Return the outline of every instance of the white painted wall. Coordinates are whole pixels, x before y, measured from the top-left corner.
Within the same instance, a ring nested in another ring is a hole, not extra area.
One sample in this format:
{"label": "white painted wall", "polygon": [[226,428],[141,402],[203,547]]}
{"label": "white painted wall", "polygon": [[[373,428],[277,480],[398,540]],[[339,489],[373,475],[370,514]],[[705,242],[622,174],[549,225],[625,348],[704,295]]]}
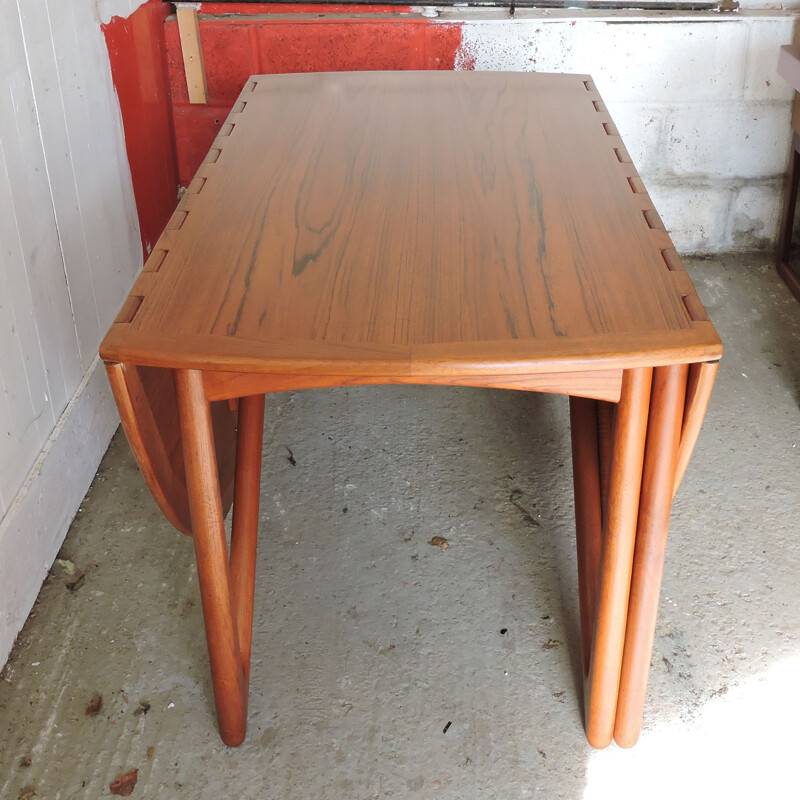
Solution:
{"label": "white painted wall", "polygon": [[98,345],[142,264],[138,227],[118,105],[100,25],[100,14],[128,13],[141,3],[134,0],[96,3],[92,0],[0,0],[0,388],[0,665],[28,613],[118,421],[103,370],[96,357]]}
{"label": "white painted wall", "polygon": [[775,238],[790,141],[790,89],[776,71],[779,45],[791,42],[796,18],[793,12],[775,11],[679,15],[635,12],[550,12],[518,10],[512,21],[504,11],[443,11],[440,20],[464,19],[460,63],[478,69],[591,73],[678,249],[684,252],[710,252],[769,245]]}

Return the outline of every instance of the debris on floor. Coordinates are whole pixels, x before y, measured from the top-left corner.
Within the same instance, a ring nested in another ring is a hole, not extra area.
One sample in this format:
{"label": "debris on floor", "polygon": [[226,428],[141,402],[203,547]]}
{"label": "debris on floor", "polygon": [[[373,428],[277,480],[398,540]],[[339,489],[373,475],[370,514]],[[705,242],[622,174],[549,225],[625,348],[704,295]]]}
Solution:
{"label": "debris on floor", "polygon": [[532,515],[519,501],[519,499],[523,494],[522,490],[516,488],[511,491],[509,498],[509,502],[520,512],[525,523],[534,527],[538,527],[539,523]]}
{"label": "debris on floor", "polygon": [[72,581],[66,583],[66,587],[69,591],[74,592],[78,591],[85,583],[85,573],[80,573],[76,579]]}
{"label": "debris on floor", "polygon": [[56,558],[55,563],[63,568],[67,575],[72,576],[75,572],[76,568],[74,563],[70,559]]}
{"label": "debris on floor", "polygon": [[437,547],[444,551],[449,547],[449,543],[447,539],[443,537],[439,536],[433,536],[430,541],[429,544]]}
{"label": "debris on floor", "polygon": [[137,708],[133,711],[133,715],[136,716],[146,715],[151,707],[150,702],[144,700],[139,703]]}
{"label": "debris on floor", "polygon": [[85,716],[97,716],[102,709],[103,703],[102,693],[96,692],[93,695],[84,712]]}
{"label": "debris on floor", "polygon": [[109,788],[112,794],[124,797],[130,796],[134,789],[138,780],[138,769],[134,769],[126,773],[120,775],[110,784]]}

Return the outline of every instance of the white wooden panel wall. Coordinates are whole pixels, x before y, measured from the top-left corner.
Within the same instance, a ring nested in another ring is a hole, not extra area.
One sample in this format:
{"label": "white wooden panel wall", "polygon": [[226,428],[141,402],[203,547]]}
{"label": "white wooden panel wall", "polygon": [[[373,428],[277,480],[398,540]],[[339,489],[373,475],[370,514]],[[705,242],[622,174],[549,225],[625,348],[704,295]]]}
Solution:
{"label": "white wooden panel wall", "polygon": [[127,16],[144,0],[0,0],[0,667],[26,616],[117,423],[108,388],[96,358],[98,345],[142,264],[138,227],[120,115],[100,24],[115,14]]}
{"label": "white wooden panel wall", "polygon": [[56,423],[96,355],[97,346],[140,265],[135,214],[119,116],[100,27],[90,0],[0,0],[0,326],[0,377],[3,395],[0,400],[0,513],[5,514]]}

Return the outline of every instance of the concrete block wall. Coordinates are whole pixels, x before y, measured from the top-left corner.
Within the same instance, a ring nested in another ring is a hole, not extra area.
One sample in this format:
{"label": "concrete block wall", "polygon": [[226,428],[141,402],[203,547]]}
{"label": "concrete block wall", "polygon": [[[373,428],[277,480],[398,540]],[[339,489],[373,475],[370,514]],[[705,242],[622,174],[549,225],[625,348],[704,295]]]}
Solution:
{"label": "concrete block wall", "polygon": [[[749,11],[732,14],[633,12],[622,13],[517,11],[514,19],[490,11],[461,16],[462,40],[457,62],[461,68],[579,72],[591,73],[680,252],[700,253],[771,246],[776,234],[789,148],[791,91],[776,71],[779,45],[792,41],[796,17],[793,12]],[[441,21],[458,12],[442,11]]]}

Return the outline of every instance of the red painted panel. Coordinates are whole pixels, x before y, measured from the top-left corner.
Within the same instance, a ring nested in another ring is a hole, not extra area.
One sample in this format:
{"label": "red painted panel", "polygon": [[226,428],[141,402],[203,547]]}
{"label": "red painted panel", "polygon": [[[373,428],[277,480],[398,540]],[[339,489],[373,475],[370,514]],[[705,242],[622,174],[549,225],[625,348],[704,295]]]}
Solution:
{"label": "red painted panel", "polygon": [[201,18],[200,27],[209,96],[209,106],[189,105],[177,24],[172,18],[165,24],[168,70],[174,110],[179,174],[182,185],[188,185],[242,87],[251,74],[359,70],[454,69],[456,54],[461,42],[460,26],[437,23],[423,18],[398,15],[383,19],[351,10],[351,18],[330,17],[317,13],[320,7],[313,7],[315,12],[305,18],[263,15],[246,17]]}
{"label": "red painted panel", "polygon": [[165,226],[177,203],[177,169],[171,109],[166,72],[166,54],[163,37],[164,22],[170,10],[170,5],[156,0],[144,4],[128,18],[115,17],[107,24],[102,26],[108,48],[114,84],[119,98],[144,254],[146,258]]}
{"label": "red painted panel", "polygon": [[198,11],[204,14],[287,14],[310,13],[317,14],[344,13],[390,13],[407,12],[411,11],[411,6],[385,5],[370,5],[334,4],[270,3],[270,4],[247,2],[236,3],[202,2]]}
{"label": "red painted panel", "polygon": [[180,183],[186,187],[203,160],[230,110],[230,105],[224,106],[187,105],[175,107],[174,126],[179,157]]}

